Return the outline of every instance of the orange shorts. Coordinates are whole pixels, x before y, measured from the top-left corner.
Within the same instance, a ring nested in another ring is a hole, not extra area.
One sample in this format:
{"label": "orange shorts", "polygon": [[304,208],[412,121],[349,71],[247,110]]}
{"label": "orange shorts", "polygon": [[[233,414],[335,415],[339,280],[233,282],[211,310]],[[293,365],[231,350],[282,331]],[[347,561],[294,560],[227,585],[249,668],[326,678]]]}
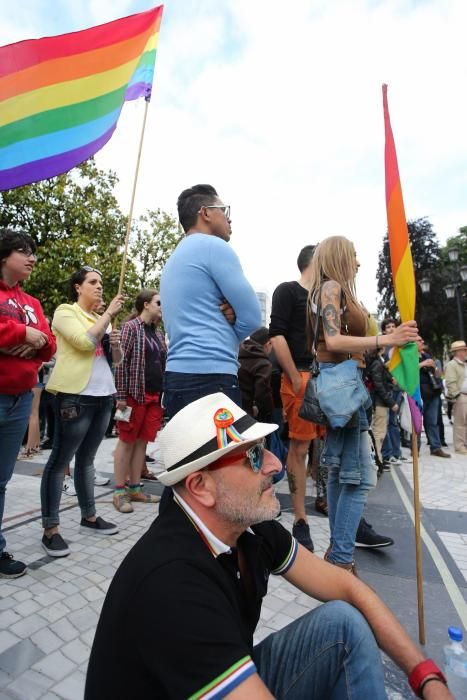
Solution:
{"label": "orange shorts", "polygon": [[117,421],[120,441],[131,443],[140,440],[146,442],[153,442],[162,424],[163,410],[160,404],[160,394],[153,394],[145,393],[145,404],[138,404],[130,395],[127,400],[127,405],[131,406],[132,410],[129,422],[121,421]]}
{"label": "orange shorts", "polygon": [[309,372],[300,371],[302,382],[301,388],[298,394],[294,394],[290,380],[285,373],[283,373],[281,383],[281,396],[283,407],[287,417],[289,437],[296,440],[309,441],[325,435],[325,427],[310,422],[299,417],[298,412],[302,404],[306,386],[309,376]]}

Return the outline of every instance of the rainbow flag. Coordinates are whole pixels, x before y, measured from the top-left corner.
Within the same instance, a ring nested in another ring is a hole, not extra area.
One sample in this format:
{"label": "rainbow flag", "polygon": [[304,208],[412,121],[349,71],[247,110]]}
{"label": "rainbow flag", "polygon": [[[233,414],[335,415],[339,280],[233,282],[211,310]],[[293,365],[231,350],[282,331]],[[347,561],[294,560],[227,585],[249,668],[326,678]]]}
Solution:
{"label": "rainbow flag", "polygon": [[[402,322],[406,322],[415,318],[416,293],[415,278],[402,193],[395,146],[389,115],[387,96],[387,85],[383,85],[383,102],[385,133],[385,175],[388,234],[394,291]],[[390,370],[400,386],[410,396],[416,399],[419,394],[419,357],[416,343],[410,343],[401,348],[393,348],[390,364]]]}
{"label": "rainbow flag", "polygon": [[10,189],[55,176],[67,171],[92,156],[108,142],[114,132],[124,102],[144,96],[148,101],[151,93],[157,45],[163,5],[150,10],[85,30],[57,36],[23,41],[0,48],[0,190]]}

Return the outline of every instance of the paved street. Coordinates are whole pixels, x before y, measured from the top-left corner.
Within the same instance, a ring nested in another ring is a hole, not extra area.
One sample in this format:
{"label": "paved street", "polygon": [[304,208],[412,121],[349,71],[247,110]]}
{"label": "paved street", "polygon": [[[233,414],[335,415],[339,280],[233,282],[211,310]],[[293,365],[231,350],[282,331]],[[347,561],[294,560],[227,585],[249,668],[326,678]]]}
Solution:
{"label": "paved street", "polygon": [[[98,538],[79,534],[79,511],[76,498],[63,496],[61,507],[61,532],[70,545],[72,554],[67,558],[55,559],[46,556],[40,544],[40,474],[48,452],[33,462],[19,462],[8,489],[4,522],[9,550],[29,565],[29,574],[12,581],[0,580],[0,700],[82,700],[88,656],[101,605],[115,570],[128,550],[146,529],[157,513],[157,506],[135,504],[135,513],[127,515],[117,513],[112,506],[110,487],[95,488],[99,515],[119,524],[120,532],[112,537]],[[448,624],[467,625],[467,457],[453,454],[450,460],[431,457],[424,443],[420,459],[421,497],[422,503],[424,582],[427,652],[440,663]],[[359,576],[379,592],[413,636],[417,639],[417,613],[413,529],[407,504],[412,498],[411,465],[405,465],[383,476],[370,499],[365,515],[376,530],[395,537],[395,546],[381,551],[357,550]],[[272,577],[256,637],[256,641],[287,624],[318,604],[279,578]],[[314,512],[313,486],[309,481],[307,502],[311,528],[318,556],[322,556],[328,544],[328,520]],[[401,673],[385,658],[388,696],[393,700],[412,697]],[[96,460],[96,467],[111,476],[114,439],[103,441]],[[283,483],[277,487],[283,510],[282,524],[291,528],[292,520],[287,485]],[[158,605],[157,601],[141,601],[141,615],[147,605]],[[161,493],[160,485],[149,484],[146,490]],[[447,439],[451,443],[451,429],[447,427]]]}

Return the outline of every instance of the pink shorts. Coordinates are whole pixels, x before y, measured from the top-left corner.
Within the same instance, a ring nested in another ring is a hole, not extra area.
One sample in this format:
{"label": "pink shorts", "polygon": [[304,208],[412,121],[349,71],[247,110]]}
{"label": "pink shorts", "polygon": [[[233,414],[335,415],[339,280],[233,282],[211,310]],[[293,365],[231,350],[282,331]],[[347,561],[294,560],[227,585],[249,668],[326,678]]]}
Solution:
{"label": "pink shorts", "polygon": [[119,437],[122,441],[131,443],[140,440],[146,442],[153,442],[162,425],[163,411],[160,401],[160,393],[152,394],[146,393],[144,405],[137,403],[132,397],[128,397],[126,404],[132,408],[131,416],[129,422],[121,421],[117,421]]}

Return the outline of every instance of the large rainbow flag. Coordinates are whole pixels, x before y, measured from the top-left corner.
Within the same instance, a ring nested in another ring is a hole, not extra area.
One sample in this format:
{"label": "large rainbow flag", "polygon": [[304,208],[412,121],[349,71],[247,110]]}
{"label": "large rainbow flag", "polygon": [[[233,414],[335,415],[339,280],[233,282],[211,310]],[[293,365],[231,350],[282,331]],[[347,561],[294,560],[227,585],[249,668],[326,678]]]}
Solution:
{"label": "large rainbow flag", "polygon": [[[402,322],[406,322],[415,318],[416,290],[414,271],[402,193],[395,145],[390,120],[387,97],[387,85],[383,85],[383,102],[385,133],[385,175],[388,234],[394,291]],[[401,348],[393,348],[390,364],[390,370],[401,388],[416,401],[419,399],[419,357],[416,343],[410,343]],[[414,414],[414,406],[411,402],[411,409],[413,417],[419,419]],[[417,426],[419,421],[413,420]]]}
{"label": "large rainbow flag", "polygon": [[163,5],[147,11],[84,30],[63,35],[23,41],[0,48],[0,190],[10,189],[55,176],[67,171],[93,155],[109,141],[115,129],[124,102],[144,96],[148,101],[151,94],[157,45]]}

